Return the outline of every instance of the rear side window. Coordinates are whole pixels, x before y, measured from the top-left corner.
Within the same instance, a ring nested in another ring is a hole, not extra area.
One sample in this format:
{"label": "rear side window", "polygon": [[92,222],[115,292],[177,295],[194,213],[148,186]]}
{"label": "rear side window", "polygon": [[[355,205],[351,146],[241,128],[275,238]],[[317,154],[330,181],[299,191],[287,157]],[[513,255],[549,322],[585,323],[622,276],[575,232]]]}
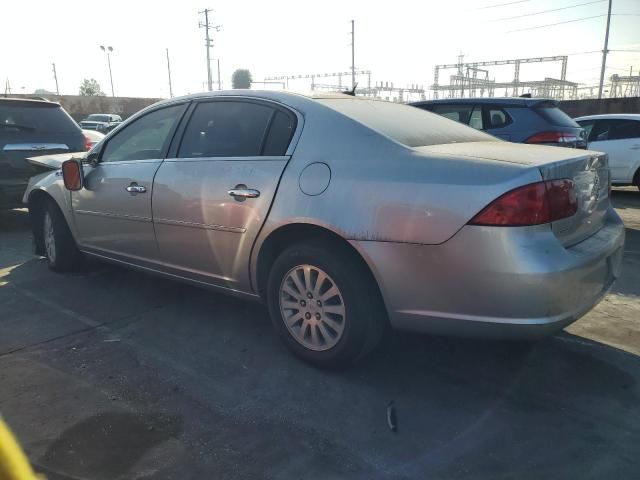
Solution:
{"label": "rear side window", "polygon": [[499,108],[489,107],[485,107],[487,114],[487,128],[493,128],[491,129],[500,128],[507,126],[511,121],[510,117],[507,115],[505,111]]}
{"label": "rear side window", "polygon": [[435,105],[431,110],[431,111],[451,120],[457,121],[464,124],[468,125],[473,109],[473,105]]}
{"label": "rear side window", "polygon": [[264,145],[263,151],[263,155],[268,156],[280,156],[285,155],[294,132],[296,124],[296,120],[293,114],[283,112],[278,110],[273,117],[267,138]]}
{"label": "rear side window", "polygon": [[554,126],[567,127],[576,127],[580,126],[576,122],[553,103],[543,103],[533,107],[534,110],[542,117]]}
{"label": "rear side window", "polygon": [[228,101],[213,101],[198,104],[195,109],[186,128],[178,154],[179,158],[259,156],[271,117],[274,111],[272,108],[252,102]]}
{"label": "rear side window", "polygon": [[79,128],[72,118],[59,106],[43,105],[29,105],[23,104],[7,105],[7,103],[0,103],[0,136],[13,132],[54,133],[79,133]]}

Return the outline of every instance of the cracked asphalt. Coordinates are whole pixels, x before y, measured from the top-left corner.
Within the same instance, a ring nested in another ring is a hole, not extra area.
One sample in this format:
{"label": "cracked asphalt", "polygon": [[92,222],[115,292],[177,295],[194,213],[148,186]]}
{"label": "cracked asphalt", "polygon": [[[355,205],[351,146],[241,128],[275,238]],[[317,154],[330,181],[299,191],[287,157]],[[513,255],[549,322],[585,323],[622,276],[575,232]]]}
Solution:
{"label": "cracked asphalt", "polygon": [[[272,332],[264,307],[98,262],[71,276],[51,273],[42,260],[31,255],[27,211],[17,210],[0,214],[0,411],[21,441],[36,470],[51,480],[88,479],[426,479],[634,479],[640,470],[640,193],[631,188],[615,190],[612,200],[628,226],[623,275],[612,292],[599,306],[563,333],[536,343],[494,342],[394,333],[377,354],[343,373],[317,371],[290,356]],[[387,426],[387,405],[393,400],[399,428],[395,434]]]}

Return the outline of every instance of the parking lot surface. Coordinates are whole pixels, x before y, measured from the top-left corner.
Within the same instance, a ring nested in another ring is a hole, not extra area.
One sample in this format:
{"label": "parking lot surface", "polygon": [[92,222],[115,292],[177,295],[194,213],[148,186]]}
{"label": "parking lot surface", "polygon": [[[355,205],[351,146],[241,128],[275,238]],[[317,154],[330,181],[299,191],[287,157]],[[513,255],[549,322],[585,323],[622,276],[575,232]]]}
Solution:
{"label": "parking lot surface", "polygon": [[[0,411],[21,441],[36,469],[51,479],[224,479],[228,478],[329,479],[357,478],[412,479],[588,478],[637,479],[640,466],[640,193],[631,188],[614,191],[613,202],[628,226],[623,275],[610,295],[595,309],[563,333],[536,343],[491,342],[394,333],[379,352],[346,372],[321,372],[291,357],[276,338],[262,306],[101,263],[90,262],[81,272],[65,275],[50,273],[43,260],[32,256],[27,211],[16,210],[0,215]],[[399,421],[396,433],[387,426],[387,406],[392,401]]]}

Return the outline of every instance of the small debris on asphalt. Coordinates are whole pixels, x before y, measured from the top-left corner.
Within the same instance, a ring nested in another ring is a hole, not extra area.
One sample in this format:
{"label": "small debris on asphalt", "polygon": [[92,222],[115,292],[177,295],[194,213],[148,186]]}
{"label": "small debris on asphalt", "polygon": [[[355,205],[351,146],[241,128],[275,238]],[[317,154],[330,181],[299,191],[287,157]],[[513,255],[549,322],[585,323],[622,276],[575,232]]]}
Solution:
{"label": "small debris on asphalt", "polygon": [[389,428],[392,432],[397,433],[397,418],[395,408],[393,401],[391,401],[387,406],[387,421]]}

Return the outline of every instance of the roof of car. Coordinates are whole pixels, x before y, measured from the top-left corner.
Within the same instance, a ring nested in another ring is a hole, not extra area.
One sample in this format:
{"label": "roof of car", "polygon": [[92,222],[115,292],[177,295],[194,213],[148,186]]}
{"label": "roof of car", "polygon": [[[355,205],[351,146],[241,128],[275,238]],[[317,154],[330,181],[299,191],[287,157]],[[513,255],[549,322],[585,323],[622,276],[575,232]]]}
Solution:
{"label": "roof of car", "polygon": [[501,105],[522,106],[529,107],[540,103],[547,102],[558,103],[554,100],[546,98],[509,97],[479,97],[477,98],[455,98],[431,100],[420,101],[410,103],[410,105],[417,106],[423,105],[450,104],[476,104]]}
{"label": "roof of car", "polygon": [[573,119],[576,120],[586,120],[607,119],[623,119],[640,120],[640,114],[611,113],[613,114],[602,114],[581,116]]}
{"label": "roof of car", "polygon": [[58,103],[45,100],[26,98],[4,97],[0,97],[0,104],[11,105],[18,105],[34,107],[58,107],[61,105]]}

